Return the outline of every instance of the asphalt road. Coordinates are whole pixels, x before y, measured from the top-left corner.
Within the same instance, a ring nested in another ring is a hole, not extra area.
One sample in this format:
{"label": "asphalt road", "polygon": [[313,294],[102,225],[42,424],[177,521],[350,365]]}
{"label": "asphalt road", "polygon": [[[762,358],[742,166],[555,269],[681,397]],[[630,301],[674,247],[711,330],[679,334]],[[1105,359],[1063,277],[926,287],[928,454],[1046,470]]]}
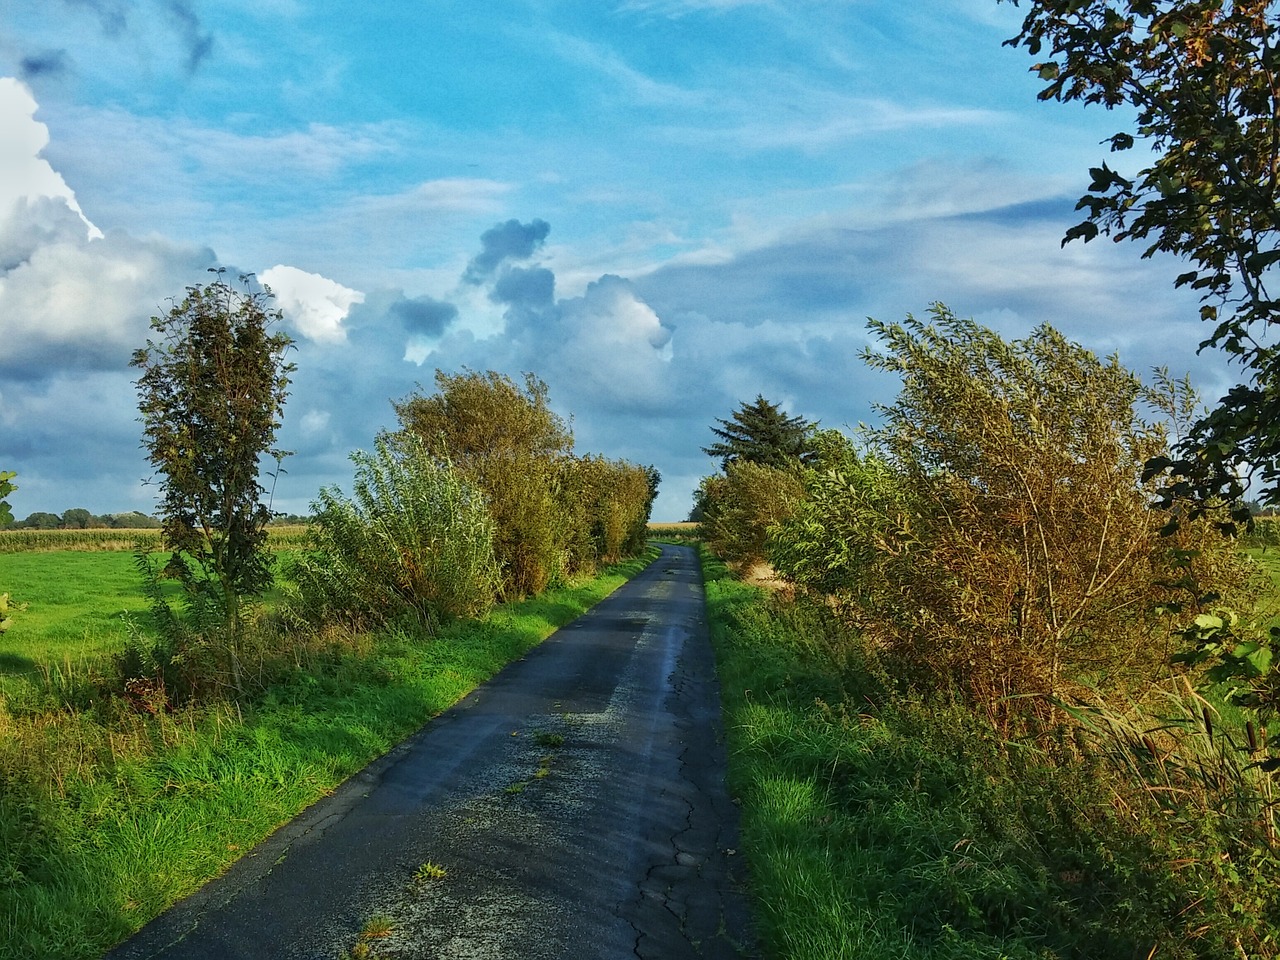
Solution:
{"label": "asphalt road", "polygon": [[[222,876],[172,908],[108,955],[112,960],[346,957],[371,918],[388,917],[391,935],[368,942],[371,956],[406,958],[540,958],[673,960],[756,956],[743,889],[746,868],[737,852],[737,810],[726,793],[717,683],[704,618],[704,595],[695,553],[688,547],[665,546],[657,562],[598,605],[266,840]],[[427,876],[426,863],[443,869],[444,876]]]}

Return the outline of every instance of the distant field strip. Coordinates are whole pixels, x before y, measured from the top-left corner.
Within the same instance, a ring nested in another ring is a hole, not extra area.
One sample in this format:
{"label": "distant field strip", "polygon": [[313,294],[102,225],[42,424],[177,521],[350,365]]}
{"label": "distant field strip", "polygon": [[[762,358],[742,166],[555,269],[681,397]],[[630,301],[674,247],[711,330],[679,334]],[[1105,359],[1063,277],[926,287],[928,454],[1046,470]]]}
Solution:
{"label": "distant field strip", "polygon": [[[79,529],[33,530],[0,530],[0,554],[65,550],[88,551],[133,551],[140,546],[149,549],[160,549],[160,531],[156,529]],[[303,525],[268,527],[268,545],[274,549],[290,549],[304,545],[307,527]]]}

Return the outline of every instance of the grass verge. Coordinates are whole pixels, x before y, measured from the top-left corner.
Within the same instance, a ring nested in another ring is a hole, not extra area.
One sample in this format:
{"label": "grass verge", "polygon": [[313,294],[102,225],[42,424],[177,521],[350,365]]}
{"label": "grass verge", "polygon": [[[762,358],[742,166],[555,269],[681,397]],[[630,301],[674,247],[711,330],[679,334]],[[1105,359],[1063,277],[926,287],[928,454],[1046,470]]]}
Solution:
{"label": "grass verge", "polygon": [[406,627],[346,639],[269,689],[251,707],[216,706],[151,715],[134,712],[60,711],[13,715],[0,700],[0,957],[95,958],[181,897],[219,873],[261,839],[563,625],[578,616],[646,566],[657,554],[652,548],[642,558],[611,568],[599,577],[497,609],[483,621],[456,622],[430,639]]}
{"label": "grass verge", "polygon": [[[730,756],[730,786],[742,802],[742,830],[766,955],[791,960],[913,960],[1101,958],[1275,958],[1280,945],[1277,850],[1255,796],[1232,804],[1233,784],[1212,757],[1221,741],[1190,762],[1187,741],[1161,741],[1159,754],[1119,737],[1092,742],[1077,728],[1031,742],[1002,742],[984,722],[954,704],[921,702],[897,691],[856,637],[835,628],[827,610],[777,601],[729,576],[719,561],[703,553],[709,621],[718,662]],[[1196,764],[1222,783],[1196,787]],[[1175,755],[1187,763],[1173,770]]]}

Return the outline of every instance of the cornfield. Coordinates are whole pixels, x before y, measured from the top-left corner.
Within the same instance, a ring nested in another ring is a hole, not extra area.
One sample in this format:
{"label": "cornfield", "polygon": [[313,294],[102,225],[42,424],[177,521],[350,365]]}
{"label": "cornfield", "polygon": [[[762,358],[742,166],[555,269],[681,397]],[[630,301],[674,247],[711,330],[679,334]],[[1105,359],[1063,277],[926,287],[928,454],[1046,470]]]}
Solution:
{"label": "cornfield", "polygon": [[[155,529],[79,529],[33,530],[0,530],[0,554],[10,553],[69,550],[86,551],[132,551],[140,547],[157,550],[161,548],[160,531]],[[303,525],[281,525],[268,528],[268,544],[271,549],[297,549],[305,544],[307,527]]]}

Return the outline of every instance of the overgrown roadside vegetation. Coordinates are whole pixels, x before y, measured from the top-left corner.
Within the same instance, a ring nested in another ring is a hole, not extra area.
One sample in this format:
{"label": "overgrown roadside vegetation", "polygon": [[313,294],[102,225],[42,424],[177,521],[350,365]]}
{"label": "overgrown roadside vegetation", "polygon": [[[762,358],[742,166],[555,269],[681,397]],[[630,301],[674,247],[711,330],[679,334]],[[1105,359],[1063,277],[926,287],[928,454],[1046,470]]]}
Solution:
{"label": "overgrown roadside vegetation", "polygon": [[[159,541],[139,539],[132,552],[148,615],[123,618],[125,638],[101,630],[100,611],[81,609],[81,656],[42,642],[34,629],[43,616],[47,640],[61,627],[40,609],[57,604],[60,557],[40,555],[46,575],[27,580],[18,606],[0,593],[0,631],[23,644],[0,660],[0,957],[96,957],[643,567],[645,530],[660,477],[653,468],[572,453],[572,432],[550,408],[545,385],[531,374],[523,391],[503,374],[437,372],[438,395],[417,393],[400,405],[402,430],[375,437],[373,452],[355,451],[353,496],[325,487],[312,504],[311,519],[289,551],[272,547],[270,492],[259,480],[264,461],[288,453],[274,447],[293,366],[269,293],[241,276],[241,290],[218,278],[151,320],[155,339],[133,355],[148,460],[155,467],[161,491]],[[116,617],[122,606],[109,585],[94,600]],[[21,550],[46,544],[24,531],[5,535]],[[37,611],[25,628],[9,611]],[[0,497],[14,489],[0,473]]]}
{"label": "overgrown roadside vegetation", "polygon": [[[147,712],[119,698],[49,709],[0,712],[0,957],[96,957],[173,902],[225,868],[252,845],[562,625],[590,607],[650,562],[655,550],[594,577],[496,608],[483,620],[456,620],[431,634],[409,616],[374,632],[312,636],[289,651],[292,664],[250,703],[223,701]],[[62,691],[73,698],[93,690],[93,686]]]}
{"label": "overgrown roadside vegetation", "polygon": [[953,699],[898,694],[872,648],[846,629],[825,605],[786,600],[739,581],[709,552],[703,551],[709,617],[718,663],[729,743],[731,789],[741,800],[743,838],[766,955],[791,960],[955,960],[975,958],[1275,957],[1280,903],[1274,882],[1277,866],[1270,802],[1235,742],[1204,736],[1199,717],[1179,709],[1196,701],[1172,688],[1163,703],[1168,722],[1161,733],[1155,715],[1108,709],[1094,712],[1091,727],[1061,727],[1050,737],[1005,739],[981,716]]}
{"label": "overgrown roadside vegetation", "polygon": [[1197,404],[1189,386],[1158,370],[1152,385],[1044,327],[1011,342],[938,304],[929,321],[869,324],[882,349],[864,354],[868,364],[901,376],[899,399],[881,408],[882,425],[854,437],[813,428],[809,455],[771,466],[746,444],[701,489],[702,529],[714,554],[757,580],[763,561],[777,590],[767,597],[711,571],[709,589],[748,848],[769,939],[782,957],[1272,958],[1280,955],[1280,859],[1274,726],[1280,699],[1274,580],[1228,533],[1241,505],[1220,501],[1160,510],[1159,463]]}

